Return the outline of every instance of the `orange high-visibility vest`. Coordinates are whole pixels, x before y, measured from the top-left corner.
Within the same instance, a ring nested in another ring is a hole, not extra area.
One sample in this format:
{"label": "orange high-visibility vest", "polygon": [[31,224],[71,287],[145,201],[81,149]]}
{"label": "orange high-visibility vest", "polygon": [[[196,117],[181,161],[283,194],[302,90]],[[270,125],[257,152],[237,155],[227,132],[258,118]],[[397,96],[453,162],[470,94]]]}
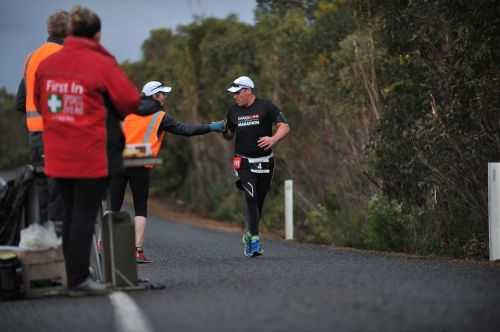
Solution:
{"label": "orange high-visibility vest", "polygon": [[41,62],[50,55],[60,50],[63,46],[59,44],[51,42],[46,42],[28,56],[25,65],[25,75],[26,97],[26,123],[29,132],[36,132],[43,131],[43,122],[40,114],[35,107],[34,98],[34,94],[35,74],[38,67]]}
{"label": "orange high-visibility vest", "polygon": [[160,151],[164,136],[165,136],[165,131],[158,135],[158,129],[166,113],[163,110],[147,116],[140,116],[133,114],[128,115],[123,122],[122,127],[125,134],[126,141],[126,145],[139,144],[150,144],[151,148],[151,153],[153,157],[157,157]]}

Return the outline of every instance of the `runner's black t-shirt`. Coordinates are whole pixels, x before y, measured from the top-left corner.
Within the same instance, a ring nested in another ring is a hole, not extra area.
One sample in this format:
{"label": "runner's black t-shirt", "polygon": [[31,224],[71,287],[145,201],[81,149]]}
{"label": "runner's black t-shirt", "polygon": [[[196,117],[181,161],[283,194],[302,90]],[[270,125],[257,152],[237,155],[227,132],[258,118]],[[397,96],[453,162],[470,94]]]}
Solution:
{"label": "runner's black t-shirt", "polygon": [[240,107],[237,105],[232,106],[227,113],[227,125],[229,130],[235,133],[235,153],[247,157],[253,158],[267,156],[272,152],[271,149],[265,150],[259,147],[257,142],[260,137],[269,136],[273,136],[273,124],[280,121],[280,110],[270,101],[257,98],[250,107]]}

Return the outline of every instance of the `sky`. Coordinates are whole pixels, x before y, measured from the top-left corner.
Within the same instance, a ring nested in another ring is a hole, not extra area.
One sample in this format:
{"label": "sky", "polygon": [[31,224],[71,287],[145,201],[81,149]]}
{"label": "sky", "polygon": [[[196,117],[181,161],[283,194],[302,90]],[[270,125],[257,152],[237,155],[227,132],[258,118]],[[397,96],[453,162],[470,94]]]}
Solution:
{"label": "sky", "polygon": [[253,24],[256,4],[255,0],[101,0],[0,0],[0,88],[5,87],[9,93],[15,93],[23,72],[24,61],[27,54],[41,45],[47,38],[46,18],[55,11],[61,9],[69,11],[74,5],[82,5],[91,9],[100,16],[102,25],[102,45],[115,56],[119,62],[126,60],[136,61],[140,59],[142,42],[148,37],[150,29],[167,28],[174,30],[177,26],[191,23],[194,16],[226,18],[228,14],[236,14],[242,22]]}

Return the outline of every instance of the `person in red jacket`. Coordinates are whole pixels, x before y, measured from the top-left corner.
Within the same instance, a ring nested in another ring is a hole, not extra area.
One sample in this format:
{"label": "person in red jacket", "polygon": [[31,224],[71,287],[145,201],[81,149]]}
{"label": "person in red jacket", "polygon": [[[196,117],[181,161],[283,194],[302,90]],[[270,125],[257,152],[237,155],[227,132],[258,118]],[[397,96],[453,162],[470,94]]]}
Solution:
{"label": "person in red jacket", "polygon": [[109,177],[121,171],[123,164],[122,153],[124,146],[124,137],[120,127],[120,119],[137,110],[140,98],[139,91],[119,67],[114,57],[99,44],[101,23],[97,14],[87,8],[75,6],[70,13],[70,36],[66,38],[64,48],[60,51],[46,58],[39,66],[35,76],[35,102],[37,110],[41,111],[44,123],[45,173],[56,180],[61,189],[64,203],[63,248],[66,264],[67,284],[70,295],[93,294],[101,294],[106,292],[106,287],[90,279],[89,272],[91,243],[94,226],[99,206],[107,188]]}

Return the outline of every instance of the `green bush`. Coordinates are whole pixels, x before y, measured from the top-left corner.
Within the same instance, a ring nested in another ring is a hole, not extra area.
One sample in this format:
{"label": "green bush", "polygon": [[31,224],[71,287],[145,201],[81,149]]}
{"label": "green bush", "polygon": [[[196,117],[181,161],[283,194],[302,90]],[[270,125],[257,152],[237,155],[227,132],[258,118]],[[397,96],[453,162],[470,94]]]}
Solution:
{"label": "green bush", "polygon": [[245,207],[243,195],[236,189],[228,193],[220,193],[216,199],[217,203],[214,211],[209,216],[215,219],[232,223],[238,223],[244,226],[245,220],[246,209]]}
{"label": "green bush", "polygon": [[334,226],[332,213],[324,206],[319,205],[316,209],[311,210],[307,213],[305,225],[301,235],[306,242],[309,242],[325,244],[332,244],[334,241]]}
{"label": "green bush", "polygon": [[7,92],[5,88],[0,88],[0,169],[11,169],[30,162],[30,152],[28,142],[28,132],[25,123],[26,119],[25,114],[15,111],[15,96]]}
{"label": "green bush", "polygon": [[275,192],[270,192],[267,197],[263,209],[263,217],[261,221],[261,225],[267,229],[276,231],[280,231],[284,229],[284,198],[282,192],[277,191]]}
{"label": "green bush", "polygon": [[299,238],[305,241],[310,242],[326,244],[334,244],[338,246],[343,246],[364,247],[363,238],[363,234],[364,220],[362,211],[346,207],[341,203],[338,195],[334,192],[330,191],[325,199],[325,205],[318,205],[317,208],[308,211],[306,215],[304,225],[300,230]]}
{"label": "green bush", "polygon": [[403,251],[407,248],[408,232],[410,218],[402,212],[402,205],[394,201],[389,200],[385,197],[381,195],[374,195],[368,204],[367,215],[367,224],[365,236],[365,242],[368,248],[379,250],[386,250]]}

